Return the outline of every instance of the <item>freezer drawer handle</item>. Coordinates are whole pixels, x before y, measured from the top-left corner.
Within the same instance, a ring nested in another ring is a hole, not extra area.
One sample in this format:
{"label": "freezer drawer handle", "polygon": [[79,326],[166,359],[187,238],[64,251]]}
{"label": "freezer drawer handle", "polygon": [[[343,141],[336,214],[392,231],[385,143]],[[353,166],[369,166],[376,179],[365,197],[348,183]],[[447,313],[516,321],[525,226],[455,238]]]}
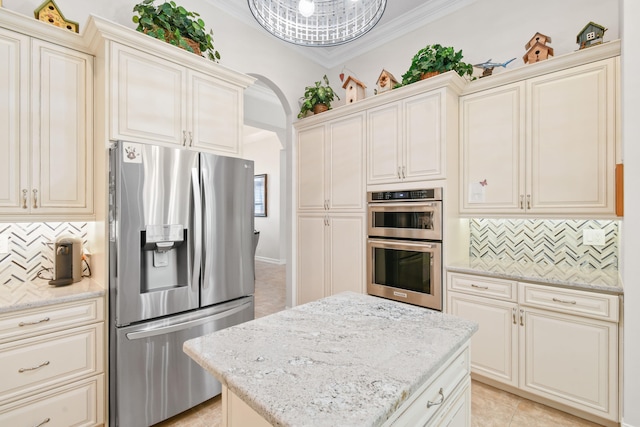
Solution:
{"label": "freezer drawer handle", "polygon": [[246,302],[241,305],[228,310],[223,311],[210,316],[160,328],[156,329],[143,330],[135,332],[131,332],[126,334],[127,339],[132,340],[141,339],[165,334],[191,328],[197,326],[235,314],[244,310],[251,302]]}
{"label": "freezer drawer handle", "polygon": [[28,371],[36,370],[44,366],[46,366],[50,364],[50,362],[48,361],[46,361],[37,366],[28,368],[21,368],[17,371],[20,373],[22,373]]}
{"label": "freezer drawer handle", "polygon": [[557,302],[565,304],[570,304],[574,305],[578,303],[577,302],[573,300],[566,300],[558,299],[554,297],[554,298],[551,299],[555,302]]}

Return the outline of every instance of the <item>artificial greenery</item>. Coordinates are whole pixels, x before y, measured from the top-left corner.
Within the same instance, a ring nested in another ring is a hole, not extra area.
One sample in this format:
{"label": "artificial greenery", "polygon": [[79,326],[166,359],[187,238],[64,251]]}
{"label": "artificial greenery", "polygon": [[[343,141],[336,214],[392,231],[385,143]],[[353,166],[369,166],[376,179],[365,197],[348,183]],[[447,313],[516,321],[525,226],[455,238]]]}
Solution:
{"label": "artificial greenery", "polygon": [[402,85],[407,85],[419,81],[424,73],[433,72],[445,73],[452,70],[456,72],[461,76],[467,75],[471,76],[473,72],[473,65],[461,61],[463,59],[462,50],[455,52],[454,47],[444,47],[438,44],[428,45],[417,52],[413,58],[409,69],[402,77]]}
{"label": "artificial greenery", "polygon": [[174,1],[165,2],[157,6],[153,5],[154,0],[144,0],[140,3],[135,5],[133,9],[140,16],[133,16],[133,22],[138,24],[136,30],[184,49],[190,52],[194,52],[193,48],[187,43],[186,39],[190,39],[198,44],[201,52],[211,61],[219,62],[220,55],[213,45],[213,31],[206,32],[205,24],[198,13],[189,11],[181,6],[177,6]]}
{"label": "artificial greenery", "polygon": [[325,84],[323,86],[321,81],[316,81],[314,86],[307,86],[305,89],[304,95],[301,99],[301,109],[298,118],[304,118],[308,112],[313,110],[313,107],[318,104],[325,104],[329,110],[331,107],[331,103],[335,98],[340,99],[338,95],[334,93],[333,89],[329,85],[329,81],[326,75],[324,75],[323,80]]}

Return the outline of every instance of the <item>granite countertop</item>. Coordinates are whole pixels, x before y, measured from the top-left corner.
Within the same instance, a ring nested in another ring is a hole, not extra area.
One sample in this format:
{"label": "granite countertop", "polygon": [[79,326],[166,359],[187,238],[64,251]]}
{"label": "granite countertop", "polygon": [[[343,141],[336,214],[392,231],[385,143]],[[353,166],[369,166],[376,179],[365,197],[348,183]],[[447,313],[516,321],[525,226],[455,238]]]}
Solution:
{"label": "granite countertop", "polygon": [[83,280],[69,285],[56,287],[49,285],[47,280],[41,279],[36,279],[30,282],[23,282],[15,281],[9,284],[0,284],[0,314],[14,311],[80,300],[103,296],[105,292],[104,288],[96,282],[90,278],[84,278]]}
{"label": "granite countertop", "polygon": [[477,328],[476,323],[439,312],[372,296],[349,292],[339,294],[187,341],[183,350],[274,426],[378,426],[388,419],[406,399],[432,376],[443,363],[468,341]]}
{"label": "granite countertop", "polygon": [[574,267],[544,263],[524,262],[507,259],[507,260],[491,258],[470,258],[468,262],[461,262],[447,265],[447,271],[454,272],[476,274],[521,281],[525,281],[582,290],[603,292],[613,294],[623,294],[623,289],[618,270],[614,268],[598,269],[589,266],[581,267]]}

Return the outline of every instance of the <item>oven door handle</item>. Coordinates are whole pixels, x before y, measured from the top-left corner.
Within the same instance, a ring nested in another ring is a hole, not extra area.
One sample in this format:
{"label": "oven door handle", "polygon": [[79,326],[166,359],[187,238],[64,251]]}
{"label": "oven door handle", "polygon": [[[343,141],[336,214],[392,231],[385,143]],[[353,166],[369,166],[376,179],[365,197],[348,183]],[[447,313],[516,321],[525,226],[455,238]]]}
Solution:
{"label": "oven door handle", "polygon": [[369,239],[368,242],[369,244],[376,245],[379,247],[384,247],[388,248],[397,247],[423,248],[427,248],[431,249],[440,247],[440,243],[432,242],[423,242],[415,243],[410,241],[406,241],[394,240],[393,241],[387,240],[373,239]]}
{"label": "oven door handle", "polygon": [[422,208],[426,207],[435,209],[441,206],[442,201],[432,201],[428,202],[403,202],[405,203],[397,202],[369,202],[369,208],[375,210],[383,210],[387,208],[400,208],[408,210],[415,210],[415,208]]}

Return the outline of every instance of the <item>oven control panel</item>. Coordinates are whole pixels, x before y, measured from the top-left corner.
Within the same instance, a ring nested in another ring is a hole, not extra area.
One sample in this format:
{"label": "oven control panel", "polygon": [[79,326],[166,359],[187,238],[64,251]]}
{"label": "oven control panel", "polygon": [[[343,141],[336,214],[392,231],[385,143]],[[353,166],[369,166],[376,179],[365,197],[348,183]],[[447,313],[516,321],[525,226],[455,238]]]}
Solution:
{"label": "oven control panel", "polygon": [[442,188],[433,188],[429,189],[420,189],[401,191],[390,191],[368,192],[368,202],[383,202],[406,201],[438,201],[442,200]]}

